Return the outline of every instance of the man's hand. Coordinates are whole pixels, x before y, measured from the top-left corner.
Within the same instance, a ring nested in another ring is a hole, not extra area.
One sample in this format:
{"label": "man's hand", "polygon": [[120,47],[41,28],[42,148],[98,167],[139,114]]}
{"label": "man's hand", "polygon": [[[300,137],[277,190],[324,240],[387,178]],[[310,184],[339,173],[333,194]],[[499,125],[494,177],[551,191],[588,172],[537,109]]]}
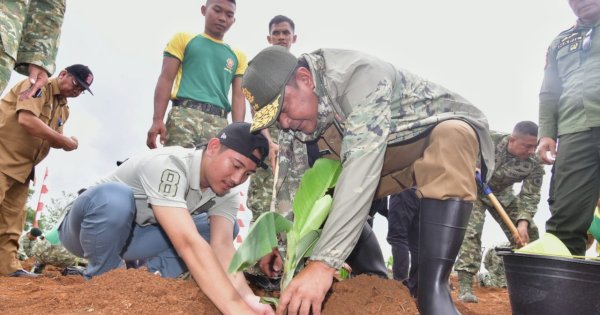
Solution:
{"label": "man's hand", "polygon": [[518,244],[517,243],[518,247],[522,247],[528,244],[529,242],[529,237],[528,232],[529,222],[526,220],[519,220],[517,224],[517,230],[520,236],[522,243],[523,244]]}
{"label": "man's hand", "polygon": [[332,285],[334,275],[336,270],[330,267],[324,263],[319,261],[310,261],[306,267],[295,277],[286,289],[280,299],[280,303],[277,309],[277,315],[284,315],[287,308],[287,315],[297,315],[295,314],[307,315],[311,314],[311,308],[314,315],[320,315],[322,304],[326,294]]}
{"label": "man's hand", "polygon": [[538,157],[540,158],[541,162],[548,165],[552,165],[556,158],[556,141],[553,139],[548,137],[544,137],[540,139],[537,150]]}
{"label": "man's hand", "polygon": [[280,253],[277,248],[274,248],[272,252],[264,256],[259,262],[259,266],[262,272],[269,277],[272,278],[280,276],[282,269],[283,265],[283,261]]}
{"label": "man's hand", "polygon": [[267,304],[264,304],[260,303],[260,297],[252,294],[253,295],[247,295],[243,297],[243,299],[248,306],[255,312],[260,315],[275,315],[275,313],[271,306]]}
{"label": "man's hand", "polygon": [[74,150],[78,148],[78,141],[76,137],[72,136],[71,137],[67,137],[65,138],[66,140],[64,144],[63,145],[63,150],[66,151],[70,151]]}
{"label": "man's hand", "polygon": [[159,140],[161,145],[165,145],[164,144],[166,140],[167,132],[164,122],[162,120],[158,121],[153,121],[153,123],[147,134],[147,146],[151,149],[153,149],[157,147],[156,142],[156,137],[159,136]]}
{"label": "man's hand", "polygon": [[33,64],[29,64],[28,68],[29,76],[29,80],[32,85],[27,89],[19,94],[18,100],[21,101],[25,100],[31,97],[48,82],[48,73],[41,67]]}

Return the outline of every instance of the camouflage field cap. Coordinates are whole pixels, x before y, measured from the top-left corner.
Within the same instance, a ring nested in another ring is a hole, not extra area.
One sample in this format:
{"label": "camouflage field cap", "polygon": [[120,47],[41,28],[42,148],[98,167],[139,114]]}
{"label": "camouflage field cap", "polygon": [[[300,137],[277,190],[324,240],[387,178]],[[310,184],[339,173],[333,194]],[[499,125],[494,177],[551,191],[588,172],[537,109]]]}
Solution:
{"label": "camouflage field cap", "polygon": [[251,105],[255,113],[250,131],[254,132],[268,127],[276,121],[283,105],[284,97],[284,90],[287,83],[296,68],[297,62],[297,58],[285,48],[280,46],[271,46],[258,53],[249,63],[249,65],[243,77],[242,86],[242,92]]}

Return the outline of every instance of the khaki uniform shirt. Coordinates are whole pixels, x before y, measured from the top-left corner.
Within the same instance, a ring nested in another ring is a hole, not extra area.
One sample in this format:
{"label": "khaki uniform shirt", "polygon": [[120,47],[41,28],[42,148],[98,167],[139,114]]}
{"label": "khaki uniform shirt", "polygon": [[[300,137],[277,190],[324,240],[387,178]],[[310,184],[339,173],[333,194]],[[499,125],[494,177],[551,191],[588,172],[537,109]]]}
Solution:
{"label": "khaki uniform shirt", "polygon": [[50,145],[47,141],[29,134],[18,122],[18,112],[24,110],[31,112],[56,132],[62,133],[64,124],[69,116],[69,109],[66,98],[60,95],[57,78],[52,78],[42,90],[42,95],[36,98],[32,98],[22,101],[17,101],[20,93],[30,87],[28,80],[23,80],[12,88],[0,102],[0,171],[20,182],[25,183],[32,173],[35,166],[46,157],[50,149]]}
{"label": "khaki uniform shirt", "polygon": [[[501,204],[505,207],[514,202],[519,212],[518,220],[526,220],[531,223],[536,211],[540,200],[540,193],[543,177],[545,172],[536,155],[532,156],[526,160],[521,160],[507,150],[509,134],[491,132],[491,136],[496,148],[495,153],[495,168],[492,176],[488,184],[490,188]],[[489,207],[493,209],[491,202],[480,191],[479,199]],[[514,194],[513,187],[515,183],[522,183],[520,191],[518,195]]]}
{"label": "khaki uniform shirt", "polygon": [[[488,132],[487,120],[482,112],[459,95],[381,60],[355,51],[322,49],[302,56],[308,63],[315,81],[315,92],[319,97],[317,130],[311,135],[306,135],[301,132],[293,132],[294,136],[303,141],[315,140],[333,123],[342,131],[341,158],[343,169],[336,186],[332,208],[320,238],[314,249],[311,259],[322,261],[334,268],[339,268],[350,253],[357,241],[379,182],[383,166],[385,152],[389,146],[413,139],[428,131],[441,121],[452,119],[460,119],[471,125],[478,135],[482,156],[484,174],[489,177],[494,164],[493,156],[494,148]],[[280,147],[280,178],[290,178],[287,166],[292,165],[300,175],[304,172],[302,163],[306,158],[306,146],[282,147],[290,141],[284,135]]]}
{"label": "khaki uniform shirt", "polygon": [[[588,26],[584,26],[579,23],[570,29],[563,32],[554,39],[547,51],[547,58],[543,82],[539,97],[540,102],[539,107],[539,138],[548,137],[555,139],[561,135],[585,131],[593,127],[600,127],[600,21],[593,26],[594,31]],[[590,41],[591,45],[587,51],[583,49],[584,41]]]}

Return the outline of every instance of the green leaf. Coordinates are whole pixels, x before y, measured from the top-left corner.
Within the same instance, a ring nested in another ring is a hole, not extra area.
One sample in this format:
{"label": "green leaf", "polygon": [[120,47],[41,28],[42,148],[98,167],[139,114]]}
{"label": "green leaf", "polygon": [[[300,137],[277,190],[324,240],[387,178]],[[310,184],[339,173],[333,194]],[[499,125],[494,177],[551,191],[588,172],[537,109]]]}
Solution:
{"label": "green leaf", "polygon": [[266,212],[261,215],[254,223],[250,229],[244,241],[234,255],[228,269],[228,273],[235,273],[255,264],[258,260],[272,251],[272,249],[278,245],[277,237],[277,233],[289,231],[292,226],[292,222],[276,212]]}
{"label": "green leaf", "polygon": [[293,206],[295,230],[301,230],[307,220],[308,216],[312,213],[312,209],[317,200],[324,196],[329,189],[335,186],[342,169],[340,162],[334,160],[321,158],[317,160],[313,166],[303,176],[298,190],[294,198]]}
{"label": "green leaf", "polygon": [[327,217],[332,204],[333,198],[329,195],[325,195],[316,201],[307,217],[298,234],[298,237],[301,239],[308,233],[312,231],[320,229],[323,223]]}
{"label": "green leaf", "polygon": [[274,305],[276,309],[277,308],[279,304],[279,299],[274,297],[261,297],[260,299],[260,303],[265,304],[267,304]]}

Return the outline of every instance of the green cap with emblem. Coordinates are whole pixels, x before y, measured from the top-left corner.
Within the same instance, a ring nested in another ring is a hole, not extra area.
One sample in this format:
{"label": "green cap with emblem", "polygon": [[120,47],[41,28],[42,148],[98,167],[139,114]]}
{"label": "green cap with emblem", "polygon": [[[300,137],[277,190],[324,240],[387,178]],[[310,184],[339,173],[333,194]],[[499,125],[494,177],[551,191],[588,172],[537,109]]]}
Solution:
{"label": "green cap with emblem", "polygon": [[251,105],[255,113],[250,131],[254,132],[268,127],[276,121],[283,105],[285,87],[295,70],[297,63],[297,58],[285,48],[280,46],[272,46],[262,50],[250,61],[247,69],[243,77],[242,86],[242,92]]}

